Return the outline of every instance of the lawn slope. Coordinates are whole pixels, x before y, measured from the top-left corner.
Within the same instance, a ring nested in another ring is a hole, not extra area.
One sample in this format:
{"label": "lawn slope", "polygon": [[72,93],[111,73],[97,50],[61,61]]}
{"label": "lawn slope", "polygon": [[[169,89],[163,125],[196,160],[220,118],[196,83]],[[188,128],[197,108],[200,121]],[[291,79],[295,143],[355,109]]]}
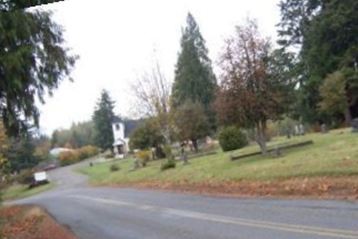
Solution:
{"label": "lawn slope", "polygon": [[[336,185],[340,185],[335,191],[341,191],[346,194],[349,188],[349,194],[355,196],[358,191],[358,155],[358,134],[351,133],[349,129],[335,130],[327,134],[316,133],[290,139],[281,137],[273,139],[270,145],[299,142],[307,140],[313,140],[315,144],[285,151],[281,157],[265,156],[258,155],[234,161],[229,160],[231,153],[235,155],[252,152],[259,150],[255,144],[237,151],[225,153],[221,151],[214,155],[206,156],[191,160],[189,166],[178,163],[176,168],[160,172],[161,161],[151,161],[147,167],[132,171],[133,159],[126,159],[116,162],[121,170],[114,172],[110,172],[109,168],[112,163],[105,163],[81,169],[83,173],[89,175],[91,183],[97,185],[144,185],[148,187],[171,188],[179,188],[191,191],[192,190],[208,191],[208,188],[217,188],[213,191],[221,189],[225,192],[235,190],[248,192],[253,191],[257,192],[262,188],[262,194],[268,194],[279,189],[280,193],[299,189],[312,187],[308,190],[319,190],[324,192],[334,189]],[[245,189],[245,185],[250,185]]]}

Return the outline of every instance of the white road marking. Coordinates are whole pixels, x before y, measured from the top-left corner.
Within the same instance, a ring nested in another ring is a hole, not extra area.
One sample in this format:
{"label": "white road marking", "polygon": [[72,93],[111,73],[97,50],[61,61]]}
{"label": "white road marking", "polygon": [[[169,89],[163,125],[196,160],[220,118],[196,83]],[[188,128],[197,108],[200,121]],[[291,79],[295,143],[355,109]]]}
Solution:
{"label": "white road marking", "polygon": [[166,214],[207,221],[216,222],[227,224],[232,224],[251,227],[262,228],[276,230],[315,235],[339,238],[358,239],[358,231],[354,231],[338,229],[332,229],[319,227],[299,225],[273,222],[256,220],[247,219],[234,217],[223,216],[214,214],[210,214],[170,208],[161,207],[143,204],[139,204],[117,200],[102,198],[97,198],[85,196],[75,195],[69,195],[68,197],[72,198],[81,199],[107,204],[118,206],[124,206],[147,211],[159,211]]}

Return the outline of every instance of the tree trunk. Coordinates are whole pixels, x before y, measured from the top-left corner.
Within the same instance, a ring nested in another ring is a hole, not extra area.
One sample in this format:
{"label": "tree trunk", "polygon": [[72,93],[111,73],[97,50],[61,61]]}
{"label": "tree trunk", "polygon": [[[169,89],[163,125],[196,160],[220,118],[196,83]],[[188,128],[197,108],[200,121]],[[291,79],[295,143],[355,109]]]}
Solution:
{"label": "tree trunk", "polygon": [[256,132],[257,130],[256,140],[261,150],[262,155],[266,155],[267,153],[266,137],[265,133],[266,129],[266,121],[261,121],[263,122],[258,122],[256,125]]}
{"label": "tree trunk", "polygon": [[346,107],[348,108],[346,108],[344,113],[345,121],[347,127],[350,127],[351,125],[352,118],[349,106]]}
{"label": "tree trunk", "polygon": [[198,146],[197,139],[191,139],[194,149],[197,154],[198,151]]}

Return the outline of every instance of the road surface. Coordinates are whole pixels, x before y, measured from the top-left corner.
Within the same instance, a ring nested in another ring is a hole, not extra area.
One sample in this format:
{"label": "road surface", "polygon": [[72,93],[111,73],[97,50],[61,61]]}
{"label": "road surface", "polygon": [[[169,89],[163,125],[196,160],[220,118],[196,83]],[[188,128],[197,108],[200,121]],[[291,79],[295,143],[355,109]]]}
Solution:
{"label": "road surface", "polygon": [[78,165],[57,169],[49,173],[50,177],[57,182],[58,186],[53,190],[25,199],[16,201],[15,203],[33,203],[44,207],[61,223],[70,227],[73,232],[81,239],[187,239],[276,239],[287,238],[292,239],[311,238],[315,239],[332,238],[353,238],[358,239],[358,203],[343,201],[245,199],[220,198],[214,197],[189,195],[146,190],[101,187],[95,188],[87,186],[87,178],[73,171]]}

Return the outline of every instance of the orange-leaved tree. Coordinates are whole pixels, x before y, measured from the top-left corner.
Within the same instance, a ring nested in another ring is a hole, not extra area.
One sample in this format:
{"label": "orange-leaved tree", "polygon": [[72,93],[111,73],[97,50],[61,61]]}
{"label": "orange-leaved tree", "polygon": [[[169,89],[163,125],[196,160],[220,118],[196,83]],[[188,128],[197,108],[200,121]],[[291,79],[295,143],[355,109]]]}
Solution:
{"label": "orange-leaved tree", "polygon": [[235,34],[230,38],[226,40],[226,44],[220,59],[220,64],[222,72],[221,77],[221,84],[218,90],[215,106],[219,120],[221,124],[230,125],[237,125],[241,127],[254,129],[255,133],[255,139],[264,155],[267,152],[266,141],[266,135],[267,121],[271,119],[275,121],[283,112],[286,107],[285,102],[285,89],[289,84],[284,83],[280,77],[277,77],[277,67],[273,67],[272,53],[269,39],[261,37],[255,20],[248,20],[245,26],[237,26]]}

